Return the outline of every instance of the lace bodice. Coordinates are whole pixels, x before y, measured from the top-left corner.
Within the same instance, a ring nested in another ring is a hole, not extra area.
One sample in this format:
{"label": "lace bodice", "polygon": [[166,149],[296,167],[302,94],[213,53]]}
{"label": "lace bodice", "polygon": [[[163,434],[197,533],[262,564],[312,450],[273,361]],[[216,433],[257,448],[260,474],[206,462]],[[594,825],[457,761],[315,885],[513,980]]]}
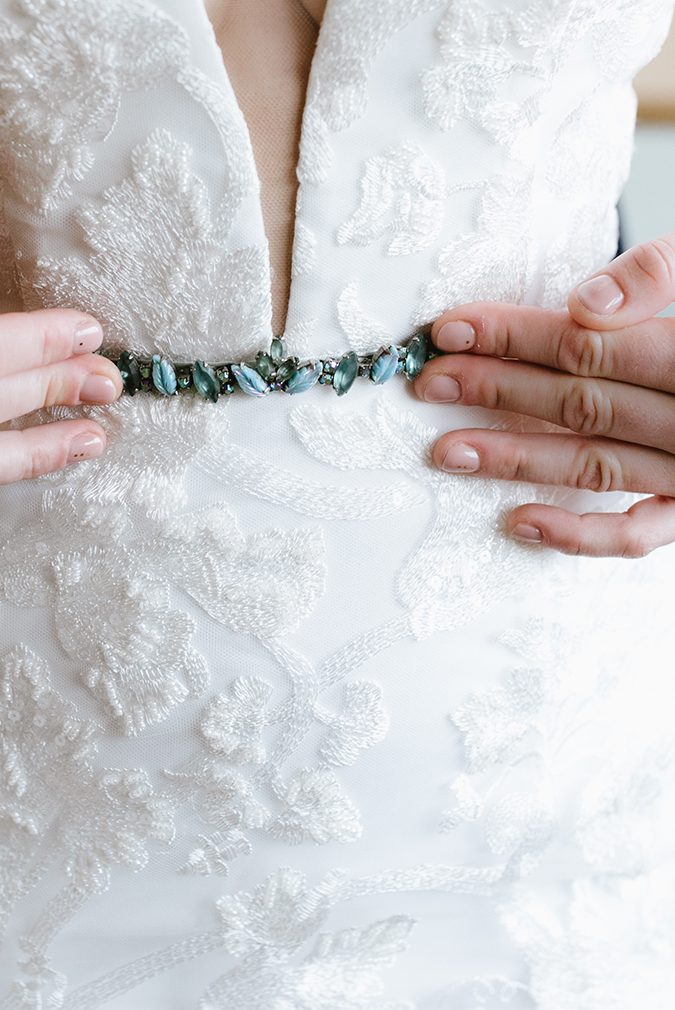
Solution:
{"label": "lace bodice", "polygon": [[[669,1010],[675,979],[672,692],[662,657],[674,654],[670,618],[672,550],[638,563],[563,558],[515,543],[501,531],[505,510],[534,498],[580,507],[621,507],[622,499],[440,474],[428,461],[438,431],[473,424],[523,427],[525,418],[416,401],[403,381],[358,387],[341,400],[316,387],[301,402],[124,398],[110,408],[87,408],[109,432],[105,456],[52,476],[1,490],[0,502],[0,921],[6,937],[0,961],[1,1010],[198,1010],[635,1010]],[[297,354],[372,349],[404,338],[447,306],[485,297],[560,307],[572,285],[611,257],[616,245],[616,202],[629,167],[635,106],[630,80],[665,38],[672,0],[327,0],[303,114],[287,342]],[[108,344],[183,358],[235,360],[270,344],[270,263],[250,139],[200,0],[0,0],[0,141],[3,193],[1,288],[27,306],[74,304],[103,320]]]}

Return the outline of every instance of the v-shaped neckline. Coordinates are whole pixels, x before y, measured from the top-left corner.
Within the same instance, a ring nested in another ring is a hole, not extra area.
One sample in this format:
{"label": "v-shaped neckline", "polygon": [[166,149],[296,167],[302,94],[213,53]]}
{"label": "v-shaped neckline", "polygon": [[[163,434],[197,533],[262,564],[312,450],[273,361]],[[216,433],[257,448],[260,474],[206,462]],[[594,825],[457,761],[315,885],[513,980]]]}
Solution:
{"label": "v-shaped neckline", "polygon": [[[307,132],[307,120],[308,98],[316,71],[318,53],[322,44],[330,12],[336,0],[327,0],[321,20],[318,24],[318,31],[308,73],[300,119],[300,131],[296,159],[293,169],[297,182],[295,193],[291,243],[291,265],[284,323],[278,335],[283,335],[286,331],[291,310],[295,310],[296,288],[292,265],[298,251],[300,214],[299,209],[302,205],[302,196],[303,182],[298,173],[301,154]],[[251,130],[233,85],[223,52],[217,40],[215,28],[207,10],[206,0],[195,0],[209,29],[208,45],[215,51],[214,56],[220,71],[229,86],[233,101],[238,111],[251,155],[252,165],[257,187],[257,208],[265,239],[265,254],[270,304],[270,319],[269,336],[274,335],[272,324],[273,313],[272,308],[272,266],[270,252],[270,245],[263,212],[261,173],[255,156]]]}

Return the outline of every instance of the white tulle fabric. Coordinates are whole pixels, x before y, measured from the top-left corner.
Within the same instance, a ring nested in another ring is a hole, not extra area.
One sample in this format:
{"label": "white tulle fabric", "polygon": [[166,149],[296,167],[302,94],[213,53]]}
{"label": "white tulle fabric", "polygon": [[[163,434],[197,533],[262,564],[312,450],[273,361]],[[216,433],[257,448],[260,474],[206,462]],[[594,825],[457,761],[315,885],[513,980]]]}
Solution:
{"label": "white tulle fabric", "polygon": [[[107,429],[110,447],[102,459],[2,491],[0,498],[0,877],[2,1010],[512,1010],[670,1010],[675,989],[675,736],[673,713],[672,548],[640,561],[581,560],[521,546],[503,534],[503,516],[516,503],[541,499],[580,509],[624,507],[624,498],[442,475],[429,464],[429,447],[439,431],[468,425],[537,426],[516,416],[420,403],[400,376],[381,388],[362,382],[340,400],[328,389],[255,401],[238,394],[217,404],[137,396],[91,412]],[[630,161],[635,102],[630,80],[665,38],[672,0],[329,0],[313,65],[303,124],[287,344],[298,353],[371,348],[407,336],[445,307],[479,297],[561,306],[571,285],[612,257],[616,240],[615,204]],[[104,321],[107,342],[186,357],[245,357],[270,339],[270,278],[255,168],[246,130],[200,0],[0,0],[0,125],[4,194],[2,289],[8,305],[78,305]]]}

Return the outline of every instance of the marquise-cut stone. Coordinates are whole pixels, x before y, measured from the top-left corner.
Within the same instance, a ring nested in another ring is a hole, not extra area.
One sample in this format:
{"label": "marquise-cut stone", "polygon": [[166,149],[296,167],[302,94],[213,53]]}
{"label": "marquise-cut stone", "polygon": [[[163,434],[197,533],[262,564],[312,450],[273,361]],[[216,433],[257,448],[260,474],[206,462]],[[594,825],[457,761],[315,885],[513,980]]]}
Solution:
{"label": "marquise-cut stone", "polygon": [[165,357],[156,354],[152,356],[152,381],[155,388],[164,395],[170,396],[175,394],[177,390],[177,379],[175,370],[172,363]]}
{"label": "marquise-cut stone", "polygon": [[333,377],[333,385],[337,394],[342,395],[350,389],[358,373],[358,357],[354,351],[349,351],[341,359],[335,370]]}
{"label": "marquise-cut stone", "polygon": [[406,376],[410,379],[414,379],[421,371],[426,361],[428,346],[428,341],[427,336],[423,333],[418,333],[412,338],[408,344],[405,362],[405,370]]}
{"label": "marquise-cut stone", "polygon": [[218,399],[220,391],[220,383],[215,371],[213,368],[201,360],[196,360],[192,369],[192,374],[193,384],[200,396],[215,403]]}
{"label": "marquise-cut stone", "polygon": [[381,350],[375,357],[372,362],[370,370],[370,379],[377,384],[381,384],[387,381],[396,373],[398,362],[398,353],[397,349],[394,345],[390,345]]}

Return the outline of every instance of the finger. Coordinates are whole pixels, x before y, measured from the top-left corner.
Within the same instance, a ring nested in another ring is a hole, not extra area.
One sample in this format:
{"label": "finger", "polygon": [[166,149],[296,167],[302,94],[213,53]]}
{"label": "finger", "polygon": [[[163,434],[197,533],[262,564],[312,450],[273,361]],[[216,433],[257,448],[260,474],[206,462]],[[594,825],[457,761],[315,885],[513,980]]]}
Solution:
{"label": "finger", "polygon": [[96,319],[73,309],[58,308],[24,312],[0,314],[0,375],[19,373],[44,365],[65,360],[72,356],[96,350],[101,344],[103,335],[101,326]]}
{"label": "finger", "polygon": [[431,332],[432,341],[443,352],[467,352],[479,356],[511,358],[543,365],[577,376],[607,378],[675,393],[675,319],[656,318],[627,328],[610,332],[593,330],[579,324],[565,311],[555,312],[527,306],[517,306],[499,303],[474,303],[446,312],[434,322]]}
{"label": "finger", "polygon": [[40,368],[0,378],[0,423],[31,412],[44,406],[61,405],[78,405],[84,403],[111,403],[121,394],[123,386],[119,371],[114,363],[99,355],[89,354]]}
{"label": "finger", "polygon": [[444,471],[514,481],[521,481],[601,492],[620,491],[659,494],[675,497],[675,457],[669,453],[610,439],[596,439],[564,434],[517,434],[486,429],[464,429],[443,434],[432,446],[432,462]]}
{"label": "finger", "polygon": [[675,233],[665,236],[629,249],[601,271],[582,283],[571,293],[568,304],[570,314],[580,325],[605,330],[628,326],[649,319],[675,301]]}
{"label": "finger", "polygon": [[575,377],[534,365],[494,358],[481,361],[468,355],[439,356],[429,362],[416,381],[415,391],[426,400],[453,402],[521,413],[547,421],[580,434],[613,438],[675,452],[675,399],[667,393],[604,379]]}
{"label": "finger", "polygon": [[578,515],[557,507],[533,504],[522,506],[511,513],[507,520],[507,532],[524,542],[537,543],[565,554],[606,557],[642,558],[658,548],[675,542],[675,499],[656,496],[641,500],[624,513],[592,513]]}
{"label": "finger", "polygon": [[105,450],[106,438],[103,428],[91,421],[68,420],[49,423],[18,431],[7,431],[0,433],[0,484],[7,484],[36,477],[59,469],[69,464],[95,458]]}

